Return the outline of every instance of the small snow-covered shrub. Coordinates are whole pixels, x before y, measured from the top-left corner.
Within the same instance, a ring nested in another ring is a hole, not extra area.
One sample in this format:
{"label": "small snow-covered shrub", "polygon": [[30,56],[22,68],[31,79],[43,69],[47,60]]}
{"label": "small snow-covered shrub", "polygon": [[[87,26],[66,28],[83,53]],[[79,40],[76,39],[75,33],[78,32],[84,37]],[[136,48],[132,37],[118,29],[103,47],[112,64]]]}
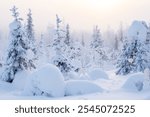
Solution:
{"label": "small snow-covered shrub", "polygon": [[109,79],[107,73],[102,70],[99,68],[96,68],[92,69],[89,73],[89,75],[92,80],[103,79]]}
{"label": "small snow-covered shrub", "polygon": [[129,91],[142,91],[144,87],[144,74],[142,73],[138,73],[134,74],[130,76],[122,87],[124,90]]}
{"label": "small snow-covered shrub", "polygon": [[30,73],[27,71],[22,71],[18,72],[15,76],[15,78],[12,83],[12,84],[15,89],[23,90],[24,89],[27,82],[27,79]]}
{"label": "small snow-covered shrub", "polygon": [[56,67],[52,65],[49,64],[45,66],[39,70],[35,72],[30,76],[27,84],[24,90],[23,94],[26,95],[42,95],[52,97],[60,97],[64,96],[64,80],[63,76],[57,67]]}
{"label": "small snow-covered shrub", "polygon": [[73,81],[69,80],[71,81],[67,81],[65,87],[65,94],[66,96],[79,95],[87,94],[99,92],[103,92],[103,89],[97,85],[91,82],[83,80],[71,80]]}

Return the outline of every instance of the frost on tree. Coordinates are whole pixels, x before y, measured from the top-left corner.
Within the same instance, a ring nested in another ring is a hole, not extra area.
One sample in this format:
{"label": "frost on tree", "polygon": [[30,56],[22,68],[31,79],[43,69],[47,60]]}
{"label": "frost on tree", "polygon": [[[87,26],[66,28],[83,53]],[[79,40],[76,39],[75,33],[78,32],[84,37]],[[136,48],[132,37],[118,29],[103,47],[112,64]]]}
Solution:
{"label": "frost on tree", "polygon": [[30,55],[28,56],[32,56],[31,57],[29,61],[30,65],[30,69],[33,68],[35,69],[36,68],[34,62],[36,59],[37,61],[37,49],[35,44],[36,42],[35,43],[34,31],[33,27],[34,25],[33,24],[32,13],[30,9],[29,8],[29,13],[27,15],[28,18],[27,19],[26,32],[25,31],[28,45],[28,50],[30,51]]}
{"label": "frost on tree", "polygon": [[10,43],[8,50],[8,52],[6,62],[5,64],[6,66],[4,73],[2,74],[2,78],[4,81],[11,82],[14,80],[15,76],[18,72],[23,70],[28,69],[28,62],[29,62],[27,58],[26,59],[27,55],[26,53],[27,49],[27,45],[25,41],[25,35],[22,29],[21,18],[19,18],[19,13],[17,12],[17,8],[14,6],[11,10],[13,15],[12,16],[14,17],[14,21],[9,25],[10,31],[9,39]]}
{"label": "frost on tree", "polygon": [[45,35],[41,34],[41,38],[37,48],[38,52],[37,50],[38,59],[38,63],[41,65],[46,62],[47,62],[48,57],[46,55],[46,46],[44,38],[44,36]]}
{"label": "frost on tree", "polygon": [[118,70],[116,73],[118,76],[118,74],[123,75],[129,74],[132,70],[133,69],[133,65],[131,60],[130,57],[131,55],[130,54],[131,52],[129,51],[131,51],[129,46],[129,42],[126,40],[125,39],[122,51],[119,58],[117,62],[117,66],[115,66],[119,69]]}
{"label": "frost on tree", "polygon": [[134,61],[134,67],[135,65],[134,72],[144,72],[144,71],[148,66],[148,52],[145,47],[145,44],[141,42],[141,40],[136,39],[135,41],[134,39],[133,45],[134,43],[134,48],[132,49],[136,50],[135,53],[135,57],[133,63]]}
{"label": "frost on tree", "polygon": [[79,50],[80,54],[79,58],[80,64],[79,68],[81,69],[79,69],[81,73],[85,73],[87,70],[87,69],[91,67],[91,61],[92,57],[91,59],[92,52],[91,54],[90,51],[91,53],[90,48],[89,49],[85,42],[84,36],[82,33],[82,37],[80,47],[81,50],[80,51]]}
{"label": "frost on tree", "polygon": [[[58,16],[57,14],[56,17],[56,27],[57,25],[56,30],[56,36],[54,40],[53,47],[56,53],[54,57],[52,59],[53,64],[57,66],[61,71],[64,75],[71,70],[72,66],[71,63],[68,58],[65,54],[65,51],[66,47],[65,43],[64,39],[65,41],[65,36],[66,32],[61,25],[62,25],[62,21]],[[68,44],[67,40],[66,43]],[[69,34],[68,35],[69,37]]]}
{"label": "frost on tree", "polygon": [[123,48],[122,53],[118,61],[117,68],[119,68],[119,71],[118,69],[117,74],[121,74],[124,75],[134,72],[144,72],[144,71],[148,66],[148,60],[147,55],[148,51],[146,50],[144,42],[139,39],[138,40],[138,36],[132,39],[130,43],[125,43]]}
{"label": "frost on tree", "polygon": [[105,52],[103,49],[103,40],[101,38],[101,34],[99,29],[98,26],[95,26],[93,32],[93,38],[91,42],[91,47],[93,54],[93,62],[96,66],[101,67],[102,67],[103,63],[103,61],[107,59],[107,55],[106,57]]}
{"label": "frost on tree", "polygon": [[66,26],[66,34],[64,42],[67,46],[70,46],[71,42],[70,35],[70,27],[68,23]]}

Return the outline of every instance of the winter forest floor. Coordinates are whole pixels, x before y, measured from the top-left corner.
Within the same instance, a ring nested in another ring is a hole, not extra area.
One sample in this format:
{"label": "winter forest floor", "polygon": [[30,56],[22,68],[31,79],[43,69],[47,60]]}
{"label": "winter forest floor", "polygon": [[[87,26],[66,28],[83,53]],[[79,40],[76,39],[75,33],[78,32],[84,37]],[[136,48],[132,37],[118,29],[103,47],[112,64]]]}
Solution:
{"label": "winter forest floor", "polygon": [[9,99],[16,100],[31,100],[29,99],[36,100],[144,100],[150,99],[150,90],[146,90],[138,92],[134,92],[126,91],[122,90],[121,88],[128,78],[127,76],[116,76],[114,72],[115,71],[107,71],[108,76],[109,74],[109,79],[100,79],[92,81],[91,82],[95,83],[104,89],[105,89],[104,92],[100,93],[94,93],[81,95],[71,96],[67,96],[59,98],[55,98],[40,96],[24,96],[22,95],[20,90],[15,89],[12,84],[7,83],[2,81],[0,81],[0,99],[4,99],[9,100]]}

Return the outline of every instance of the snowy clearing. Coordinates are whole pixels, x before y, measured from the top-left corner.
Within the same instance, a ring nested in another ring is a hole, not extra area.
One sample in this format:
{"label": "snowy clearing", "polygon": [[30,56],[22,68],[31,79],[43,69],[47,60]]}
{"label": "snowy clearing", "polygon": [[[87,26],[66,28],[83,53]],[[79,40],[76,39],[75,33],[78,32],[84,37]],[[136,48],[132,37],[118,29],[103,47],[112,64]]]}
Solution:
{"label": "snowy clearing", "polygon": [[[137,99],[141,100],[146,99],[150,99],[150,90],[146,90],[138,91],[134,92],[122,90],[122,87],[128,80],[132,75],[126,76],[116,76],[114,73],[114,71],[108,71],[107,74],[108,74],[110,79],[106,79],[90,80],[75,80],[67,81],[65,88],[67,86],[66,93],[67,96],[63,97],[63,96],[58,98],[44,96],[44,95],[41,96],[23,95],[21,90],[19,90],[16,88],[14,88],[13,84],[8,83],[1,81],[0,84],[0,99],[11,99],[18,100],[16,99],[23,100],[27,100],[31,99],[36,100],[54,100],[52,99],[61,100],[94,100],[125,100],[133,100]],[[91,90],[92,87],[94,83],[97,85],[94,89]],[[88,86],[90,86],[89,88],[88,90]],[[99,90],[98,88],[97,86],[99,86]],[[56,85],[59,86],[59,85],[60,84]],[[48,76],[47,74],[46,76]],[[150,89],[150,87],[148,88]],[[87,87],[87,91],[86,89]],[[138,74],[137,75],[138,77]],[[57,93],[57,90],[56,91]]]}
{"label": "snowy clearing", "polygon": [[[101,27],[94,25],[92,32],[86,31],[85,32],[80,30],[76,32],[68,22],[67,19],[65,22],[63,17],[58,14],[55,15],[55,24],[49,25],[46,31],[38,32],[33,19],[32,10],[28,9],[26,20],[19,16],[24,16],[15,5],[10,9],[13,19],[9,24],[9,32],[5,32],[4,34],[0,31],[0,36],[1,42],[6,41],[0,45],[0,99],[46,99],[50,100],[57,99],[129,99],[150,99],[150,23],[143,21],[133,21],[131,25],[124,28],[121,22],[119,29],[112,30],[110,27],[105,32],[101,31]],[[39,22],[42,24],[45,22]],[[36,29],[33,29],[35,25]]]}

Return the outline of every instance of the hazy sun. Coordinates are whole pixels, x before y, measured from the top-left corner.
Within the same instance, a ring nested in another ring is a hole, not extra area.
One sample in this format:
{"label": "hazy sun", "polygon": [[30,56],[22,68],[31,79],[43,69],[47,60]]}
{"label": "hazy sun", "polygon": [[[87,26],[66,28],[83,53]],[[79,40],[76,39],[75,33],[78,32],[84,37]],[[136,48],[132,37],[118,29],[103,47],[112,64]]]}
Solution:
{"label": "hazy sun", "polygon": [[87,0],[88,4],[92,7],[106,8],[110,8],[114,7],[120,3],[121,3],[122,0]]}

